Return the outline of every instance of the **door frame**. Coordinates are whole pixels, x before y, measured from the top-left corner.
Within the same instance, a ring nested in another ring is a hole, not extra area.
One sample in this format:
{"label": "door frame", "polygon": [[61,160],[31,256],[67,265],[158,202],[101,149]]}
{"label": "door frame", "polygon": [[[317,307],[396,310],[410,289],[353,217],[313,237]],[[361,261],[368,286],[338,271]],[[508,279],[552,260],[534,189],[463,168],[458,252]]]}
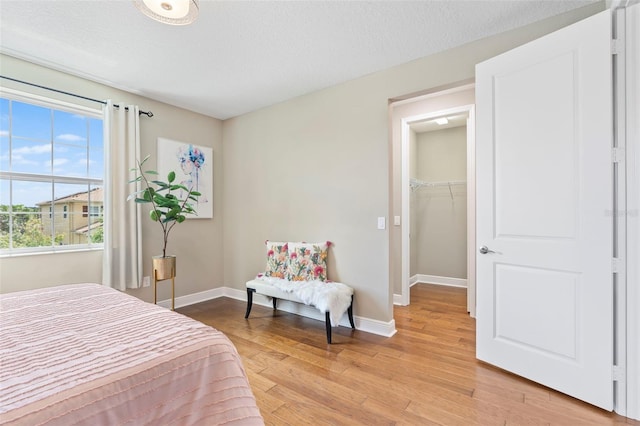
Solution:
{"label": "door frame", "polygon": [[638,0],[613,0],[609,6],[612,13],[613,27],[613,37],[621,42],[624,47],[613,56],[616,83],[614,87],[614,106],[616,113],[614,117],[614,145],[623,156],[617,163],[618,176],[614,190],[618,192],[617,202],[612,213],[616,226],[618,269],[614,303],[616,329],[614,333],[615,358],[616,370],[614,409],[617,413],[640,421],[640,315],[637,310],[640,306],[640,264],[636,261],[640,256],[640,84],[630,76],[637,75],[640,70],[640,42],[637,35],[640,30],[640,5]]}
{"label": "door frame", "polygon": [[[625,143],[626,154],[625,158],[626,172],[626,204],[624,208],[626,212],[626,250],[624,262],[626,277],[626,300],[622,300],[626,308],[626,341],[626,411],[625,415],[640,421],[640,262],[636,262],[640,257],[640,83],[637,79],[626,78],[624,88],[619,88],[625,95],[627,101],[625,107],[626,116]],[[637,76],[640,71],[640,41],[637,36],[640,31],[640,4],[633,7],[627,7],[624,11],[626,28],[625,47],[626,45],[625,64],[626,76]],[[620,345],[618,352],[623,352],[625,348]]]}
{"label": "door frame", "polygon": [[[467,309],[471,316],[475,318],[475,301],[476,297],[475,286],[475,104],[467,104],[441,110],[401,118],[401,247],[401,287],[400,304],[406,306],[410,303],[410,209],[410,195],[409,191],[410,185],[409,166],[410,126],[415,123],[444,116],[464,113],[468,113],[467,124],[467,269]],[[433,96],[439,96],[436,92]]]}

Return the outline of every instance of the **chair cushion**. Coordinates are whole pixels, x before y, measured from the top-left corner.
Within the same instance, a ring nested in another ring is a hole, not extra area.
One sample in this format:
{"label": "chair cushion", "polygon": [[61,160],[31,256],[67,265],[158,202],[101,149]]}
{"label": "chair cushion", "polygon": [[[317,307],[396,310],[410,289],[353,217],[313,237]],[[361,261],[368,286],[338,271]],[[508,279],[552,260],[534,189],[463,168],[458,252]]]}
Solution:
{"label": "chair cushion", "polygon": [[274,297],[280,299],[286,300],[290,300],[299,303],[305,303],[297,297],[296,297],[294,293],[282,291],[271,284],[260,280],[251,280],[246,283],[246,287],[249,288],[255,289],[257,293],[270,297]]}

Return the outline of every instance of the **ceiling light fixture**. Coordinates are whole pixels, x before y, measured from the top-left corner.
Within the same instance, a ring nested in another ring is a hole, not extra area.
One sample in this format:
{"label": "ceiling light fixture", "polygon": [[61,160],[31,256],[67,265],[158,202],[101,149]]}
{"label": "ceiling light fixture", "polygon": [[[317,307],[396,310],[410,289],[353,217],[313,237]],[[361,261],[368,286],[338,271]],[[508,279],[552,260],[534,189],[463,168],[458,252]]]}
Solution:
{"label": "ceiling light fixture", "polygon": [[438,125],[443,125],[448,124],[448,119],[446,117],[442,117],[434,120]]}
{"label": "ceiling light fixture", "polygon": [[198,16],[199,10],[199,4],[198,0],[134,0],[136,7],[145,15],[155,20],[166,24],[175,25],[188,25],[195,21]]}

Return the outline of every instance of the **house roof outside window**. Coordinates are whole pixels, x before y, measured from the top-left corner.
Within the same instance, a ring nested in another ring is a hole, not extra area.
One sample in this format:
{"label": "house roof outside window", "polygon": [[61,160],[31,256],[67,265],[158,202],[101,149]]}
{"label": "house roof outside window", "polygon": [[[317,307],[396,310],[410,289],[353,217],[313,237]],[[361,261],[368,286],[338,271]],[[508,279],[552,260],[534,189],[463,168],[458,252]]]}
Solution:
{"label": "house roof outside window", "polygon": [[[92,203],[103,203],[103,188],[96,188],[90,191],[79,192],[52,200],[54,204],[63,203],[89,203],[89,197]],[[38,206],[48,205],[52,201],[45,201],[35,204]]]}

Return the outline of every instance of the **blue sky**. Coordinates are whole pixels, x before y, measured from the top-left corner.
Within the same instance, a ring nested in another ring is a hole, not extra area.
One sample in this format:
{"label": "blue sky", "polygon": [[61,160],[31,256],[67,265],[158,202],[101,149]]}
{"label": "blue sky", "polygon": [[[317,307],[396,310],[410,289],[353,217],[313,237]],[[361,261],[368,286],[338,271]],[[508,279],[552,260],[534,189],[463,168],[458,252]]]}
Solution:
{"label": "blue sky", "polygon": [[[63,176],[103,178],[103,136],[102,120],[63,111],[53,111],[48,108],[13,101],[10,120],[9,100],[0,98],[0,170],[7,171]],[[66,184],[57,184],[53,189],[51,184],[27,181],[13,181],[13,204],[22,204],[33,207],[37,203],[61,197],[86,190],[86,185]],[[0,204],[9,204],[9,182],[3,179],[0,183]],[[9,133],[10,128],[13,136],[10,143]]]}

